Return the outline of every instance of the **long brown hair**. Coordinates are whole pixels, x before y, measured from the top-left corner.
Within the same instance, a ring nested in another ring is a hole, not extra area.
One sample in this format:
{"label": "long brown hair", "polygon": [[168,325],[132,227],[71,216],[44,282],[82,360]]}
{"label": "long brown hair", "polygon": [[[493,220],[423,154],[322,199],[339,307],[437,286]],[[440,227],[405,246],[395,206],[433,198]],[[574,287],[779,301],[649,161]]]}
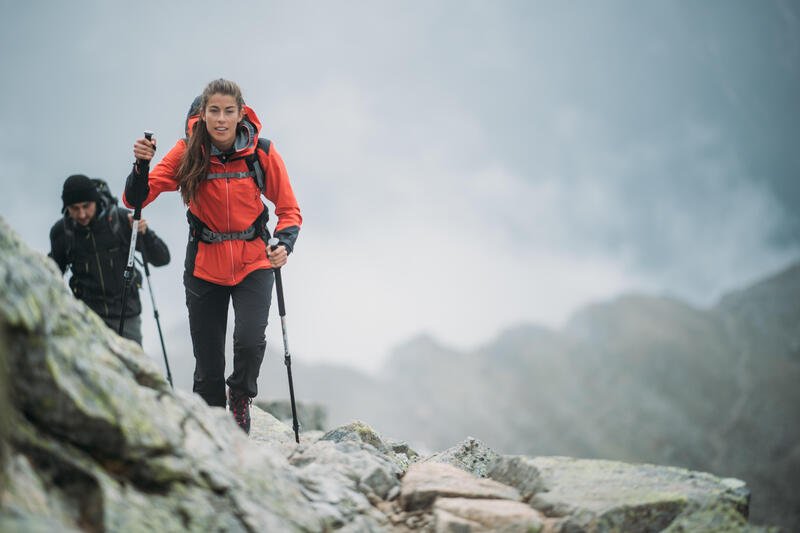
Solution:
{"label": "long brown hair", "polygon": [[[187,147],[181,158],[176,176],[183,201],[187,205],[196,195],[200,184],[207,174],[210,162],[211,146],[211,139],[202,115],[194,125],[187,141]],[[211,96],[218,94],[233,96],[237,103],[240,112],[244,103],[240,88],[234,82],[220,78],[209,83],[202,92],[197,112],[204,111]]]}

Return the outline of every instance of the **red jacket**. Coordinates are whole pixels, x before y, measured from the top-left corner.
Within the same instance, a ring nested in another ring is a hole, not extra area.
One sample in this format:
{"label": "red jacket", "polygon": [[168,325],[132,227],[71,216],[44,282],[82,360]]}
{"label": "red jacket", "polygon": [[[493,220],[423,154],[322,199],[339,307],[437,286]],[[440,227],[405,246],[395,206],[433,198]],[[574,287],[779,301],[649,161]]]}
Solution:
{"label": "red jacket", "polygon": [[[234,145],[236,150],[227,157],[213,149],[209,170],[209,179],[216,173],[227,177],[202,180],[196,196],[189,204],[189,210],[213,231],[220,233],[234,233],[246,230],[259,217],[263,208],[258,187],[252,177],[238,178],[229,175],[249,171],[245,158],[255,152],[261,124],[253,110],[244,105],[245,117]],[[212,243],[196,242],[196,250],[190,245],[186,254],[195,254],[192,262],[187,258],[187,267],[193,263],[192,274],[204,280],[223,285],[236,285],[253,270],[271,268],[264,241],[257,238],[249,241],[238,239]],[[272,144],[267,154],[262,150],[256,151],[265,177],[265,195],[274,205],[278,220],[274,235],[291,253],[302,219],[283,161]],[[147,205],[163,192],[177,190],[176,173],[187,142],[182,138],[149,173],[149,194],[142,207]],[[124,195],[125,204],[131,207]]]}

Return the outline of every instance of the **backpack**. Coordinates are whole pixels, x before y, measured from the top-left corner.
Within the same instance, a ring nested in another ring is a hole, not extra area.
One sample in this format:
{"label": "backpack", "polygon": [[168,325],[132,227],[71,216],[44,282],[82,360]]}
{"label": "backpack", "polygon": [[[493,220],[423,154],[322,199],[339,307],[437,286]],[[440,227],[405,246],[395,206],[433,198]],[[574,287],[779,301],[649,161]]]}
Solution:
{"label": "backpack", "polygon": [[[121,221],[118,206],[118,199],[111,193],[110,188],[107,182],[100,178],[92,178],[99,196],[106,207],[102,207],[98,201],[98,212],[96,216],[104,215],[108,220],[112,232],[120,241],[122,245],[128,245],[129,241],[129,235],[126,235],[124,227]],[[66,239],[66,255],[68,262],[72,263],[72,252],[77,241],[77,237],[68,220],[69,215],[65,214],[64,230]]]}

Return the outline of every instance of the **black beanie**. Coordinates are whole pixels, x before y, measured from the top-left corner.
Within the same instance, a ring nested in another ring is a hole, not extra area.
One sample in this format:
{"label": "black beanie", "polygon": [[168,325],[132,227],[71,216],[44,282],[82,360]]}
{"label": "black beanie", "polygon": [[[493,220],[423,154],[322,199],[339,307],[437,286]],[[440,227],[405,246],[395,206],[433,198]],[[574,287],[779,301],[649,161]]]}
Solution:
{"label": "black beanie", "polygon": [[64,183],[62,195],[63,205],[65,211],[68,205],[89,201],[99,202],[99,197],[95,183],[85,175],[78,174],[69,176]]}

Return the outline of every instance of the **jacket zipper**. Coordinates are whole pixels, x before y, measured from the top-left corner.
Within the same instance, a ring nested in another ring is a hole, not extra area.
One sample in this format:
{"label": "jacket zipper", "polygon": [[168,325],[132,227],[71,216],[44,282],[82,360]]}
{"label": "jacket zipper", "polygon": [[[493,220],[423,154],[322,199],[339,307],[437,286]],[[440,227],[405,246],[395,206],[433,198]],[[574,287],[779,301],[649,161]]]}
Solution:
{"label": "jacket zipper", "polygon": [[[226,200],[227,230],[229,234],[231,232],[230,215],[230,199],[229,190],[230,178],[226,178]],[[232,241],[228,239],[228,244],[231,261],[231,279],[235,284],[235,266],[233,250],[232,245]]]}
{"label": "jacket zipper", "polygon": [[[229,190],[230,178],[226,178],[226,212],[227,232],[231,233],[230,214],[230,192]],[[235,264],[232,244],[230,240],[227,241],[231,265],[231,279],[235,284]],[[227,164],[221,161],[217,158],[218,163],[223,167],[222,170],[223,173],[227,171]]]}
{"label": "jacket zipper", "polygon": [[103,296],[103,303],[105,311],[105,315],[109,317],[109,311],[106,299],[106,294],[103,275],[102,272],[102,267],[98,251],[97,252],[96,242],[93,233],[90,228],[89,233],[92,241],[96,259],[101,284],[101,288]]}

